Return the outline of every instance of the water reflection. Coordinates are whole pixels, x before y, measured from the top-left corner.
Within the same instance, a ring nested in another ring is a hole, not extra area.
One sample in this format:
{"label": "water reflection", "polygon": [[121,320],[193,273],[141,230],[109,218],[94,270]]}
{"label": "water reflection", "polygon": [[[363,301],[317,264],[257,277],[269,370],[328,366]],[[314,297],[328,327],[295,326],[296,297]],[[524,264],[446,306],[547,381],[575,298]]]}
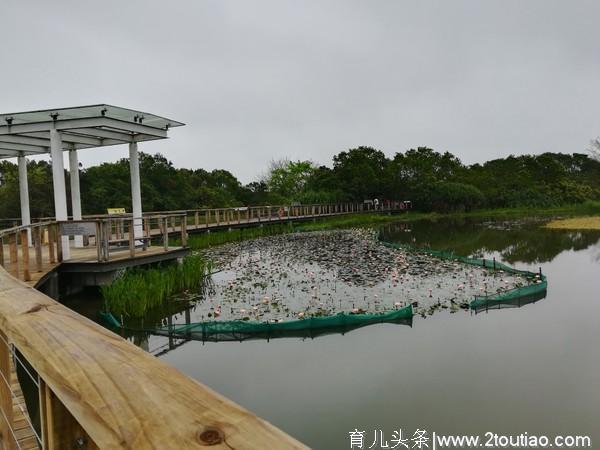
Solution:
{"label": "water reflection", "polygon": [[530,264],[539,264],[551,261],[560,253],[569,250],[577,251],[586,249],[600,240],[600,231],[576,231],[549,229],[541,227],[547,219],[512,220],[504,219],[485,220],[470,218],[458,218],[456,219],[426,220],[409,223],[396,223],[385,226],[382,230],[385,240],[394,242],[407,243],[421,247],[429,247],[439,250],[452,250],[459,255],[481,257],[487,254],[498,254],[503,261],[509,264],[520,262]]}
{"label": "water reflection", "polygon": [[[156,320],[150,322],[146,320],[144,326],[140,322],[137,326],[130,322],[125,322],[124,327],[113,329],[124,338],[156,356],[160,356],[178,348],[190,341],[209,342],[224,342],[258,340],[268,341],[281,338],[312,339],[336,334],[343,335],[368,326],[382,323],[412,327],[413,318],[400,318],[392,320],[364,322],[337,326],[330,326],[326,328],[308,328],[292,330],[270,330],[247,332],[242,330],[234,331],[233,330],[207,334],[200,331],[195,331],[193,327],[188,327],[195,322],[191,321],[193,306],[190,306],[174,314],[170,312]],[[189,330],[181,331],[171,331],[187,325]],[[157,317],[164,314],[154,310],[153,314]],[[167,323],[166,327],[161,324]]]}
{"label": "water reflection", "polygon": [[511,308],[520,308],[529,304],[535,303],[547,297],[547,291],[545,288],[544,290],[527,295],[519,296],[518,298],[514,298],[498,301],[498,300],[482,303],[474,308],[475,313],[487,312],[495,310]]}

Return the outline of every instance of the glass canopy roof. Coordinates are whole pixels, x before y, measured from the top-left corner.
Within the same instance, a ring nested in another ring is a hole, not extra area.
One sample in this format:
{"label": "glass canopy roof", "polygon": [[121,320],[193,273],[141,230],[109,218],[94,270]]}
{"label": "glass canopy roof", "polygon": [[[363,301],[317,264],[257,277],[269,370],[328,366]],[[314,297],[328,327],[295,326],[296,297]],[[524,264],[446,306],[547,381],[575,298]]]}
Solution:
{"label": "glass canopy roof", "polygon": [[39,154],[50,153],[50,130],[55,129],[60,131],[63,150],[73,150],[99,147],[160,139],[165,139],[170,128],[184,125],[183,123],[160,116],[136,110],[103,104],[0,114],[0,159]]}
{"label": "glass canopy roof", "polygon": [[40,110],[34,111],[11,113],[0,114],[0,125],[5,125],[8,119],[13,124],[18,124],[42,122],[52,120],[52,114],[58,114],[57,120],[102,117],[108,117],[125,121],[138,122],[153,127],[162,129],[184,125],[183,123],[152,114],[125,108],[104,104],[91,105],[76,107]]}

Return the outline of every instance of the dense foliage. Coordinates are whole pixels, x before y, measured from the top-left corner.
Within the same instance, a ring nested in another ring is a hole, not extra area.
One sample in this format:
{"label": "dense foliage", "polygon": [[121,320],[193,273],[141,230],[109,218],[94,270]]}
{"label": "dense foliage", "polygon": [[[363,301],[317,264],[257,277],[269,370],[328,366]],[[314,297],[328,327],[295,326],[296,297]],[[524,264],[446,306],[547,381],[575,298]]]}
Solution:
{"label": "dense foliage", "polygon": [[[466,165],[449,152],[441,153],[425,147],[409,150],[389,158],[381,151],[368,147],[359,147],[334,155],[332,166],[319,166],[309,161],[283,160],[272,162],[267,174],[259,180],[243,186],[229,171],[177,168],[162,155],[140,154],[143,210],[148,211],[269,204],[312,203],[343,201],[360,201],[373,198],[411,200],[416,208],[425,211],[467,211],[479,208],[550,207],[600,199],[600,161],[583,154],[546,153],[539,155],[522,155],[493,160],[480,164]],[[106,163],[81,170],[81,191],[84,214],[103,213],[109,207],[126,207],[129,211],[130,199],[129,164],[126,158],[113,163]],[[30,161],[28,167],[32,217],[53,216],[52,176],[50,163]],[[0,217],[20,217],[17,165],[3,160],[0,164]]]}

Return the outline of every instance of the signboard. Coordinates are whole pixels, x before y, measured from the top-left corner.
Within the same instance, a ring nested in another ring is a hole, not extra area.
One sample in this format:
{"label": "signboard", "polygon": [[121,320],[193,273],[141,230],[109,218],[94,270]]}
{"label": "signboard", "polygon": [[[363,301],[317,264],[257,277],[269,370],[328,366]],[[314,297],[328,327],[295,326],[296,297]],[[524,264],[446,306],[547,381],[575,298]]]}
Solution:
{"label": "signboard", "polygon": [[125,208],[107,208],[107,214],[111,215],[114,214],[125,214],[126,212]]}
{"label": "signboard", "polygon": [[74,235],[80,235],[87,236],[96,234],[96,222],[61,222],[60,225],[60,229],[61,235],[67,235],[65,236]]}

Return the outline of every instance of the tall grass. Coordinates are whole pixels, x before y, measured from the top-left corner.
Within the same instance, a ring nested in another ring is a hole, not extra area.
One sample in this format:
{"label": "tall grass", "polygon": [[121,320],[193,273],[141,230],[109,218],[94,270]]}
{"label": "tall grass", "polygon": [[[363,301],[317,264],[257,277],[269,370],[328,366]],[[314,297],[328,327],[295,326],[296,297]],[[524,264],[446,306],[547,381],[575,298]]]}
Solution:
{"label": "tall grass", "polygon": [[104,301],[105,309],[115,315],[135,318],[144,316],[148,310],[156,308],[165,304],[172,295],[186,291],[199,291],[208,284],[213,264],[199,255],[185,257],[182,263],[148,269],[132,269],[125,271],[123,275],[114,280],[111,284],[100,287]]}

